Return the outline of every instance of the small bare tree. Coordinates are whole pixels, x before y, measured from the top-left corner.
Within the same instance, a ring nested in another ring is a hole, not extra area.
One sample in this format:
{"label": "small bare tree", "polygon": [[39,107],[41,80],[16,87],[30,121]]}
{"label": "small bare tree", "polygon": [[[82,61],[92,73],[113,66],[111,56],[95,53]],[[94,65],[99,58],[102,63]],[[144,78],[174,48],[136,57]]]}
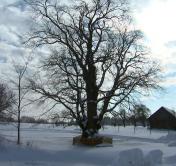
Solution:
{"label": "small bare tree", "polygon": [[128,119],[128,114],[126,110],[127,109],[121,108],[117,111],[111,111],[111,115],[114,117],[112,118],[118,120],[116,121],[121,121],[124,127],[126,126],[126,123]]}
{"label": "small bare tree", "polygon": [[158,75],[159,69],[157,65],[146,58],[146,48],[141,44],[142,36],[141,32],[137,30],[132,30],[131,19],[128,13],[128,5],[126,1],[116,0],[92,0],[88,1],[84,0],[70,1],[65,5],[57,0],[26,0],[33,11],[37,24],[33,29],[28,41],[36,46],[47,45],[53,49],[52,54],[43,61],[43,68],[46,74],[44,78],[48,78],[46,82],[41,81],[37,83],[37,79],[30,80],[32,90],[40,94],[46,99],[50,99],[66,108],[70,113],[82,130],[82,137],[91,137],[98,132],[103,117],[107,112],[111,112],[117,107],[121,105],[130,104],[131,101],[143,91],[148,92],[150,89],[157,88]]}
{"label": "small bare tree", "polygon": [[13,73],[13,78],[7,78],[10,79],[10,83],[12,84],[14,92],[16,95],[15,109],[17,110],[16,113],[14,113],[17,117],[17,144],[20,144],[20,135],[21,117],[21,111],[28,105],[25,101],[25,98],[29,90],[25,84],[24,82],[25,80],[25,75],[27,71],[28,63],[28,62],[23,63],[25,64],[18,64],[14,62],[12,63],[13,67],[12,71],[14,74]]}
{"label": "small bare tree", "polygon": [[128,118],[127,111],[124,109],[120,109],[118,113],[119,116],[122,121],[124,128],[126,126],[127,116]]}
{"label": "small bare tree", "polygon": [[17,74],[17,92],[18,90],[17,94],[18,102],[17,100],[18,116],[18,127],[17,125],[18,133],[17,144],[20,144],[20,132],[21,116],[22,104],[21,104],[24,98],[28,91],[28,88],[27,91],[24,87],[23,85],[22,87],[22,80],[24,77],[24,75],[27,69],[27,62],[24,66],[18,65],[14,65],[15,70]]}
{"label": "small bare tree", "polygon": [[137,104],[139,105],[135,105],[134,110],[136,115],[137,121],[141,123],[144,127],[146,126],[147,118],[149,117],[150,113],[151,112],[149,108],[148,108],[143,104]]}

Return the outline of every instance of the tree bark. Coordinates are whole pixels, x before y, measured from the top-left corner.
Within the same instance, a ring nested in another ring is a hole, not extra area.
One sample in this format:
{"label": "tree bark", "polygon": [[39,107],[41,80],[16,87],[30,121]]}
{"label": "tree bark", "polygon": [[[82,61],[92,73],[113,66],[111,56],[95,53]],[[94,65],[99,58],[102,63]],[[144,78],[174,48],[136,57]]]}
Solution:
{"label": "tree bark", "polygon": [[19,76],[18,85],[18,124],[17,128],[18,132],[17,144],[20,144],[20,125],[21,121],[20,120],[21,106],[21,79]]}
{"label": "tree bark", "polygon": [[86,89],[87,97],[87,124],[86,133],[88,133],[84,135],[87,136],[85,137],[92,136],[96,133],[97,133],[98,129],[98,123],[97,125],[98,120],[97,111],[97,103],[98,93],[98,89],[96,83],[96,70],[95,66],[91,65],[89,67],[89,71],[86,83],[87,83]]}

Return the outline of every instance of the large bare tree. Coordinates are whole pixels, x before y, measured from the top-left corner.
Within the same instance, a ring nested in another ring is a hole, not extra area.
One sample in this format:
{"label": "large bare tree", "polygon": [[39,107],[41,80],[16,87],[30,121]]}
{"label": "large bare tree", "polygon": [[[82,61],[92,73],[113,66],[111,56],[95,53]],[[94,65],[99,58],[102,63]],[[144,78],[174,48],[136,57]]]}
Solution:
{"label": "large bare tree", "polygon": [[90,137],[95,135],[100,127],[101,121],[105,113],[115,110],[119,105],[128,104],[137,96],[142,92],[146,92],[152,88],[157,88],[158,74],[159,69],[157,65],[147,59],[146,55],[147,51],[142,44],[142,36],[141,32],[132,28],[131,19],[128,13],[128,5],[126,1],[116,0],[78,0],[65,2],[56,0],[27,0],[30,6],[36,19],[36,24],[33,28],[29,38],[30,43],[36,46],[47,45],[51,47],[52,51],[51,55],[43,61],[43,68],[48,79],[45,83],[40,83],[35,79],[31,80],[31,88],[42,96],[42,99],[50,99],[66,108],[75,119],[81,128],[83,137]]}

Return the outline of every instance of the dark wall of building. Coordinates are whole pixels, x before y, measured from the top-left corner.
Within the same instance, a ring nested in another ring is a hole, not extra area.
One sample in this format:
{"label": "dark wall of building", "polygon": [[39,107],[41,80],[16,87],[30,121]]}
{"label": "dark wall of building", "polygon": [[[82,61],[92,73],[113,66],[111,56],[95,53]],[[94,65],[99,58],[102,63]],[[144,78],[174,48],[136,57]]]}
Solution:
{"label": "dark wall of building", "polygon": [[163,108],[160,108],[159,110],[149,117],[148,121],[149,120],[150,129],[151,128],[166,129],[176,129],[176,117],[169,112]]}

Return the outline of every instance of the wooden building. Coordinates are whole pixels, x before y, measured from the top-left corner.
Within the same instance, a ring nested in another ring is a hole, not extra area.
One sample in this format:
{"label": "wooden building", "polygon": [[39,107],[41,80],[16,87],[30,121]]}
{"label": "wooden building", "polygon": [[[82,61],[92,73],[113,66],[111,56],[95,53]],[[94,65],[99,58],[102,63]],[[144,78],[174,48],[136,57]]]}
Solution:
{"label": "wooden building", "polygon": [[151,129],[155,128],[160,129],[176,129],[176,113],[174,111],[164,107],[162,107],[160,108],[148,118],[149,125]]}

